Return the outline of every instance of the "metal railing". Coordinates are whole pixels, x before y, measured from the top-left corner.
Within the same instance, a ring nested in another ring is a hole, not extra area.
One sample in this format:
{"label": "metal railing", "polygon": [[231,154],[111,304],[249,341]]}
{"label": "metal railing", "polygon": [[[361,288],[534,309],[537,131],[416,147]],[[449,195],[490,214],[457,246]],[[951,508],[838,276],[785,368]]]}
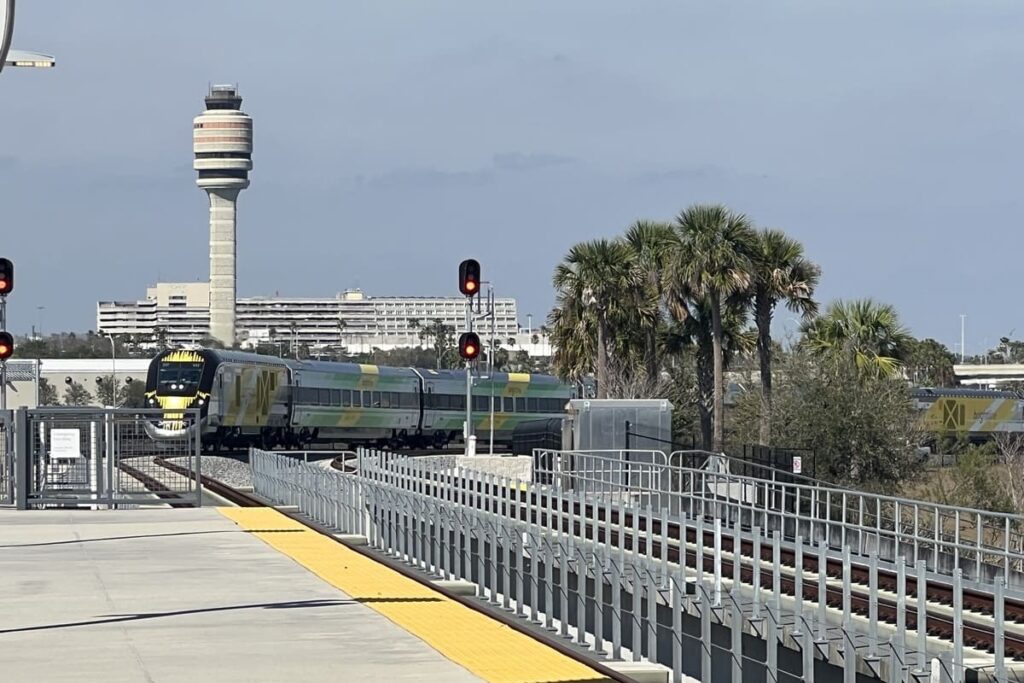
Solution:
{"label": "metal railing", "polygon": [[[768,531],[780,531],[789,543],[799,536],[814,546],[820,539],[836,551],[848,546],[855,555],[875,556],[893,566],[900,557],[915,564],[923,559],[930,573],[950,577],[955,569],[963,569],[968,581],[990,585],[997,574],[1018,594],[1024,595],[1024,517],[949,506],[825,486],[786,482],[731,474],[728,457],[709,453],[673,452],[667,463],[646,460],[646,452],[593,453],[537,450],[534,455],[534,480],[553,484],[591,499],[608,499],[633,506],[722,520],[729,527],[747,531],[756,526]],[[702,463],[698,468],[674,465],[685,459]]]}
{"label": "metal railing", "polygon": [[[781,532],[752,528],[753,537],[771,547],[770,588],[761,589],[762,563],[722,550],[723,517],[708,525],[704,513],[638,505],[622,481],[641,482],[657,473],[658,463],[635,463],[605,479],[552,467],[548,483],[496,476],[450,458],[414,458],[360,449],[356,473],[348,474],[256,449],[250,455],[255,492],[276,504],[296,505],[308,517],[346,533],[364,535],[371,547],[438,577],[473,581],[477,596],[612,658],[645,659],[670,667],[677,682],[685,673],[705,681],[742,680],[744,667],[763,669],[775,681],[815,680],[816,657],[840,654],[844,680],[853,680],[859,663],[888,671],[887,680],[905,680],[909,671],[924,672],[932,665],[925,630],[919,629],[916,642],[901,615],[891,638],[881,636],[875,610],[867,628],[853,626],[850,572],[843,573],[841,629],[825,611],[836,589],[827,587],[824,573],[818,573],[816,602],[804,599],[803,572],[795,572],[793,597],[782,597]],[[908,577],[916,577],[918,617],[925,620],[925,567],[923,559],[909,569],[901,563],[896,590],[899,614],[907,604]],[[945,670],[953,681],[965,680],[963,637],[942,655]],[[664,535],[672,523],[697,530],[695,545]],[[871,605],[879,604],[878,563],[873,559],[867,592]],[[744,633],[753,633],[769,643],[764,655],[756,657]],[[951,623],[955,634],[963,628],[962,600],[955,600]],[[800,649],[800,665],[780,657],[779,644]],[[713,623],[728,628],[731,640],[724,645],[711,637]],[[1002,654],[998,646],[992,667],[998,680],[1006,680]],[[954,595],[962,595],[962,571],[953,571]],[[812,551],[823,563],[828,548],[823,538]],[[549,452],[554,462],[571,455],[577,464],[587,455]],[[591,471],[612,474],[606,456]],[[836,679],[838,670],[826,663],[824,680]],[[803,539],[797,536],[797,566],[802,566]],[[999,611],[993,624],[998,639],[1004,630]],[[712,545],[705,544],[705,530],[714,532]],[[753,587],[740,578],[752,574]],[[851,548],[843,550],[848,568]],[[565,486],[589,481],[590,487]]]}

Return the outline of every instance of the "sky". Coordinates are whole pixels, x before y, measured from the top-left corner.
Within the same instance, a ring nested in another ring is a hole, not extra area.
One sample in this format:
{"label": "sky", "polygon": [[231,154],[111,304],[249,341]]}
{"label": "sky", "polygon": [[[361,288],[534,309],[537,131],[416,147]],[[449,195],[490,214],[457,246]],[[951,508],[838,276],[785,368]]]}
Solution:
{"label": "sky", "polygon": [[[670,219],[693,202],[719,202],[799,238],[823,270],[818,299],[871,297],[894,305],[915,336],[936,338],[959,351],[961,314],[966,314],[966,353],[979,353],[1005,335],[1024,338],[1020,279],[1024,112],[1024,5],[1018,1],[720,0],[715,2],[582,0],[494,2],[183,0],[167,3],[108,0],[23,0],[18,8],[13,46],[56,55],[55,70],[7,69],[0,75],[0,252],[16,262],[17,286],[9,302],[9,330],[94,329],[97,300],[138,300],[155,281],[199,281],[208,277],[208,204],[191,167],[191,125],[210,83],[237,83],[254,124],[254,169],[238,213],[238,295],[327,296],[354,286],[371,295],[457,295],[457,264],[475,256],[499,295],[518,298],[521,322],[538,325],[553,305],[552,268],[576,241],[619,234],[636,218]],[[798,324],[783,310],[775,325],[782,336]]]}

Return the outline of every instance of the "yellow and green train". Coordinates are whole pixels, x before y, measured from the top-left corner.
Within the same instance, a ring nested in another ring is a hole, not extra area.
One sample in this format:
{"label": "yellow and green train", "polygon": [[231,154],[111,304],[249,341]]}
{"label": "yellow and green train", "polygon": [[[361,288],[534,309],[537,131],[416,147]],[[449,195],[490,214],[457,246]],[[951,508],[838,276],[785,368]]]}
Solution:
{"label": "yellow and green train", "polygon": [[[377,445],[395,448],[440,447],[461,437],[466,414],[465,371],[396,368],[348,363],[292,360],[234,351],[201,349],[164,351],[150,363],[145,394],[147,406],[162,409],[163,418],[147,424],[148,434],[157,440],[181,439],[198,431],[205,448],[213,450],[251,446],[297,448],[316,442]],[[514,427],[521,422],[546,418],[562,413],[574,390],[552,376],[523,373],[494,373],[492,378],[474,379],[473,418],[475,432],[490,431],[492,394],[494,402],[494,442],[510,444]],[[190,417],[199,409],[198,425]]]}
{"label": "yellow and green train", "polygon": [[945,389],[933,388],[921,388],[910,391],[921,416],[921,426],[928,433],[955,436],[964,436],[972,441],[979,442],[988,440],[1000,433],[1024,432],[1024,401],[1013,392],[959,388]]}

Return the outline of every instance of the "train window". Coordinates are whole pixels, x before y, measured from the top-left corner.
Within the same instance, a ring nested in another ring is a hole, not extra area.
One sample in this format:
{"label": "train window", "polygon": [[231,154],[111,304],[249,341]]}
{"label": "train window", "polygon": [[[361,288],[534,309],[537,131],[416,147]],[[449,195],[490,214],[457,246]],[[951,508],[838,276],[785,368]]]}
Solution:
{"label": "train window", "polygon": [[401,408],[401,394],[397,392],[390,392],[391,401],[389,406],[392,408]]}
{"label": "train window", "polygon": [[539,411],[539,405],[538,398],[534,397],[527,397],[526,402],[526,408],[527,412],[535,413]]}
{"label": "train window", "polygon": [[526,412],[526,405],[525,398],[519,397],[515,399],[515,408],[516,412]]}
{"label": "train window", "polygon": [[391,408],[391,392],[381,392],[380,396],[379,407],[384,408]]}
{"label": "train window", "polygon": [[373,391],[371,394],[371,407],[381,407],[381,392],[377,391]]}
{"label": "train window", "polygon": [[352,390],[342,390],[342,406],[346,407],[350,407],[352,404]]}
{"label": "train window", "polygon": [[451,397],[452,409],[462,411],[466,410],[466,397],[461,395],[453,395]]}
{"label": "train window", "polygon": [[371,392],[367,391],[361,391],[361,404],[364,408],[372,406],[371,397]]}
{"label": "train window", "polygon": [[514,412],[513,401],[513,397],[504,397],[503,402],[504,407],[502,412]]}
{"label": "train window", "polygon": [[451,408],[451,403],[449,395],[441,394],[435,394],[434,397],[434,405],[437,409],[442,410],[446,410]]}
{"label": "train window", "polygon": [[544,406],[543,412],[562,413],[564,405],[566,401],[564,399],[555,398],[551,399],[541,399]]}
{"label": "train window", "polygon": [[328,406],[331,404],[330,391],[331,390],[322,388],[318,390],[318,399],[317,404],[323,406]]}
{"label": "train window", "polygon": [[473,396],[473,410],[479,412],[489,412],[490,398],[489,396]]}
{"label": "train window", "polygon": [[340,390],[331,390],[331,405],[336,407],[341,405],[341,394]]}

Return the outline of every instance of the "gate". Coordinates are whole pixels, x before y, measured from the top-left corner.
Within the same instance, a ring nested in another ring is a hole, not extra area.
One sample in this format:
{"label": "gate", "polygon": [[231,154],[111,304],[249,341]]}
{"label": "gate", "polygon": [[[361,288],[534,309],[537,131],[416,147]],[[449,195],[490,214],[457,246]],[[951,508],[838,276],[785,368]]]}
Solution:
{"label": "gate", "polygon": [[[14,446],[13,469],[15,498],[18,508],[78,506],[83,505],[113,507],[160,504],[176,506],[200,506],[201,486],[197,483],[201,471],[199,435],[195,429],[180,438],[155,440],[147,433],[146,426],[164,418],[161,410],[133,409],[44,407],[17,411],[8,425],[7,436]],[[163,458],[190,470],[197,476],[191,478],[172,472],[161,464]],[[185,422],[194,424],[199,415],[188,415]]]}

